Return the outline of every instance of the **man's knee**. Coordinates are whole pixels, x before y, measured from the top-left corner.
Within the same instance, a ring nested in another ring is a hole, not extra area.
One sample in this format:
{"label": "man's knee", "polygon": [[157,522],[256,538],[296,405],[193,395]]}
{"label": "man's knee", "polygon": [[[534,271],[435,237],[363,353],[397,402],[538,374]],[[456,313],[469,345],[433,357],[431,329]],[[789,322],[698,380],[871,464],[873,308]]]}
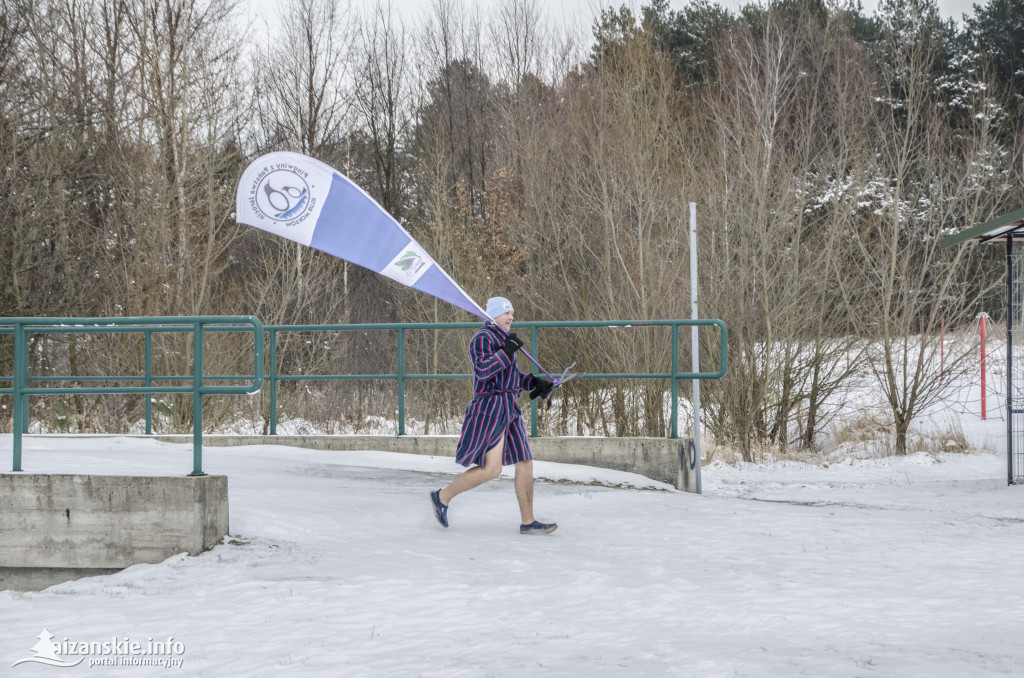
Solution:
{"label": "man's knee", "polygon": [[484,463],[482,467],[486,475],[486,480],[492,480],[496,478],[500,475],[503,466],[502,461],[503,445],[499,445],[489,450],[485,456]]}
{"label": "man's knee", "polygon": [[501,474],[502,466],[500,459],[496,460],[498,461],[492,462],[488,459],[483,468],[484,471],[488,480],[492,480],[496,478]]}
{"label": "man's knee", "polygon": [[528,473],[532,474],[533,468],[533,460],[525,460],[516,463],[515,465],[517,473]]}

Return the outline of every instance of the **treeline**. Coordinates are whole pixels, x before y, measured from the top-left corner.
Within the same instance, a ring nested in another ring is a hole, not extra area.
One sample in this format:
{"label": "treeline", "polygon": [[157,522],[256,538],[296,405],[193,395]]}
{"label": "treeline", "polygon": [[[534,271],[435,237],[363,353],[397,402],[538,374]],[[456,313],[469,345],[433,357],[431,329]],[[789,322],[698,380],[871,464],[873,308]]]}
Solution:
{"label": "treeline", "polygon": [[[267,324],[467,320],[466,314],[346,264],[233,222],[236,179],[252,158],[276,149],[312,155],[352,177],[392,213],[477,301],[499,293],[515,300],[519,318],[543,320],[689,318],[689,201],[698,203],[701,315],[724,319],[730,330],[730,375],[705,387],[704,420],[719,441],[735,441],[748,459],[760,444],[813,446],[854,374],[873,379],[889,408],[897,451],[905,451],[906,427],[920,410],[942,397],[966,355],[966,345],[936,361],[939,327],[962,328],[981,310],[1002,315],[1000,252],[973,245],[942,252],[938,238],[1018,208],[1024,200],[1024,0],[989,0],[958,24],[941,18],[934,0],[884,0],[873,17],[851,4],[788,0],[731,11],[704,0],[674,11],[666,0],[602,11],[587,39],[552,28],[540,0],[506,0],[485,16],[470,3],[434,0],[419,18],[399,17],[383,3],[364,13],[332,0],[283,0],[277,15],[247,26],[243,7],[227,0],[0,0],[0,316],[255,315]],[[666,435],[667,381],[576,382],[546,432]],[[639,330],[553,333],[542,338],[541,362],[600,372],[664,372],[668,364],[668,333]],[[378,334],[352,339],[311,334],[282,337],[281,370],[286,373],[394,371],[391,339]],[[370,410],[393,410],[393,383],[295,388],[282,416],[362,421]],[[429,430],[443,430],[464,405],[467,385],[433,381],[414,389],[411,413]],[[464,338],[412,333],[409,359],[420,371],[465,372]],[[108,369],[112,351],[85,351],[71,339],[36,346],[33,370]],[[184,343],[161,356],[166,374],[179,373],[190,348]],[[141,401],[124,398],[116,408],[123,423],[137,417]],[[116,350],[118,364],[141,364],[141,348]],[[72,409],[84,421],[99,402],[78,397]],[[176,427],[191,420],[184,401],[171,409]],[[716,363],[715,338],[707,335],[704,365]],[[227,353],[222,374],[244,366]]]}

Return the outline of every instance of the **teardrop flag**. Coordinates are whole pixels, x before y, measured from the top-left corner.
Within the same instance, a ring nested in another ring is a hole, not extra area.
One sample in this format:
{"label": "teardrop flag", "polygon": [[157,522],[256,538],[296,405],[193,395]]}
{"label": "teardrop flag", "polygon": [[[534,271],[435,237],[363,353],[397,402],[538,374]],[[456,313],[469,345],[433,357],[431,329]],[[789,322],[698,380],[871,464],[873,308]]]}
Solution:
{"label": "teardrop flag", "polygon": [[262,156],[249,165],[241,176],[236,195],[236,220],[294,241],[382,274],[402,284],[431,295],[482,318],[492,319],[431,257],[392,216],[354,182],[324,163],[298,153],[276,152]]}

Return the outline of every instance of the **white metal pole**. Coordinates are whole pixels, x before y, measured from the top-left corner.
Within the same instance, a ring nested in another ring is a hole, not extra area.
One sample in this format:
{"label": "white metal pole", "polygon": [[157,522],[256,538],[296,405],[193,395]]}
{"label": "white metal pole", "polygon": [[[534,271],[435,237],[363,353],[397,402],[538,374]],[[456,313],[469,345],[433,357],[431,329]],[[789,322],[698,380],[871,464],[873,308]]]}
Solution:
{"label": "white metal pole", "polygon": [[[696,234],[696,202],[689,203],[690,215],[691,316],[693,320],[698,320],[698,315],[697,239]],[[700,380],[692,379],[693,436],[695,449],[695,456],[696,494],[702,494],[701,479],[700,403]],[[691,327],[691,371],[695,373],[699,372],[699,352],[698,327]]]}

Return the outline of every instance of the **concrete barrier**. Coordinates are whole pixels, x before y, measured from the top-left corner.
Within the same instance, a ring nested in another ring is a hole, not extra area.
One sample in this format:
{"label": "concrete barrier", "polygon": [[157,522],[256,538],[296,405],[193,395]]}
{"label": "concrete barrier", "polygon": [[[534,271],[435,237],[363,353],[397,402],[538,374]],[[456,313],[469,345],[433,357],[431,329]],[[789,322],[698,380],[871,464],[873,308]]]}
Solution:
{"label": "concrete barrier", "polygon": [[0,589],[33,590],[78,577],[115,571],[135,564],[160,562],[183,551],[193,556],[216,545],[228,532],[228,493],[226,476],[184,476],[178,477],[120,476],[2,473],[0,483]]}
{"label": "concrete barrier", "polygon": [[[592,466],[632,472],[691,491],[681,473],[680,448],[687,439],[650,438],[551,437],[530,438],[529,443],[535,459],[539,460]],[[203,435],[204,446],[278,445],[325,450],[374,450],[438,456],[454,456],[458,436],[364,436],[356,435],[322,436],[283,435],[271,436],[218,435]],[[160,436],[163,440],[177,442],[191,441],[188,436]]]}

